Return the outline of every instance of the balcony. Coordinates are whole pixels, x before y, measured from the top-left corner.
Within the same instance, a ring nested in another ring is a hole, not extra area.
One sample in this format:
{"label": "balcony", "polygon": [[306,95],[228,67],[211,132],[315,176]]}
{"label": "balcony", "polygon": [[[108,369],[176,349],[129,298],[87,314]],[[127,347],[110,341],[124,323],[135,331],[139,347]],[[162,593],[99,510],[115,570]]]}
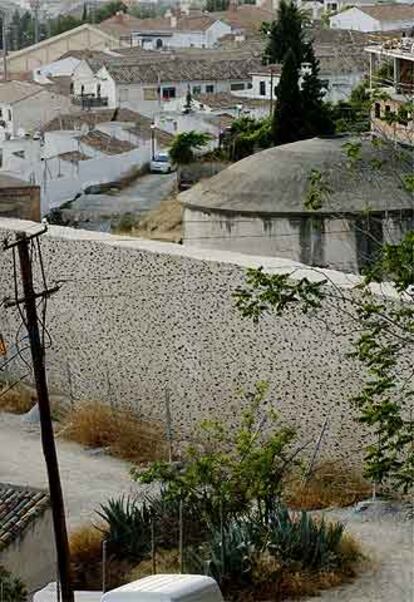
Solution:
{"label": "balcony", "polygon": [[72,102],[73,104],[81,106],[83,110],[89,110],[93,108],[108,107],[108,97],[104,97],[92,95],[93,94],[87,94],[89,95],[72,96]]}

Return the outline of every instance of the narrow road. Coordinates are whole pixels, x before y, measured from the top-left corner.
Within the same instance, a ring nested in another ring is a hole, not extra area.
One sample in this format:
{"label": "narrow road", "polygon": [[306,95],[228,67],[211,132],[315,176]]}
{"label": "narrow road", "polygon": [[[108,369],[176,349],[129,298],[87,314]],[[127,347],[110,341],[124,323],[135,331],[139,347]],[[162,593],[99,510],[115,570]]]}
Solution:
{"label": "narrow road", "polygon": [[141,177],[127,187],[121,190],[103,194],[84,194],[66,205],[62,212],[64,219],[75,223],[81,228],[102,231],[110,231],[113,224],[122,216],[126,214],[138,215],[156,206],[173,192],[176,182],[176,173],[170,174],[148,174]]}
{"label": "narrow road", "polygon": [[[97,454],[83,448],[76,444],[57,439],[57,448],[68,523],[69,527],[72,528],[96,519],[95,512],[101,503],[105,502],[111,497],[136,492],[139,487],[129,478],[129,464],[102,454]],[[0,413],[0,482],[39,488],[47,488],[47,480],[44,460],[41,448],[39,428],[24,424],[21,416]]]}

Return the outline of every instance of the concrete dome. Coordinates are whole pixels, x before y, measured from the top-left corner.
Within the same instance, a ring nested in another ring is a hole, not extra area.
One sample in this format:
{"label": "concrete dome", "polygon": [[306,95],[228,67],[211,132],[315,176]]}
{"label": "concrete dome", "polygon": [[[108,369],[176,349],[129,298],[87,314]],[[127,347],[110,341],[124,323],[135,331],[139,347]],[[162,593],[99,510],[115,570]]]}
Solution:
{"label": "concrete dome", "polygon": [[180,195],[179,199],[187,207],[212,212],[264,215],[307,215],[316,213],[305,209],[305,203],[308,197],[312,170],[320,171],[329,191],[324,197],[323,207],[316,212],[321,214],[352,214],[365,212],[369,209],[371,213],[398,210],[412,210],[414,195],[405,191],[401,181],[401,172],[412,173],[411,161],[405,167],[392,146],[386,144],[375,147],[370,140],[363,141],[358,160],[351,163],[344,145],[350,141],[360,142],[346,137],[316,138],[271,148],[248,157],[234,164],[210,179],[204,181]]}

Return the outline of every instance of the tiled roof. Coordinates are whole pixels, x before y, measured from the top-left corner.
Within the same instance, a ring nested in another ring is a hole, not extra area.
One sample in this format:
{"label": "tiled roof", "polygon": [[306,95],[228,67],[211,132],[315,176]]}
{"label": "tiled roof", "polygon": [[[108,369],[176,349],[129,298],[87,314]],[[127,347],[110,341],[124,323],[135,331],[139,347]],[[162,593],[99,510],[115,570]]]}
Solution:
{"label": "tiled roof", "polygon": [[247,108],[251,107],[251,108],[267,106],[269,105],[269,101],[265,99],[258,99],[236,96],[230,93],[222,92],[221,93],[205,94],[196,95],[195,98],[200,103],[209,107],[213,110],[225,110],[234,109],[241,104]]}
{"label": "tiled roof", "polygon": [[16,81],[9,81],[0,84],[0,103],[8,103],[12,104],[38,94],[45,89],[42,86],[28,82]]}
{"label": "tiled roof", "polygon": [[185,31],[205,31],[218,19],[214,16],[202,12],[195,14],[177,16],[176,25],[173,25],[172,20],[166,17],[159,17],[139,19],[127,14],[118,14],[100,23],[99,27],[108,33],[120,36],[128,36],[135,32],[151,32],[155,31],[160,32]]}
{"label": "tiled roof", "polygon": [[49,507],[49,495],[44,491],[7,484],[0,484],[0,550],[8,545],[21,534],[29,525],[33,521],[42,514]]}
{"label": "tiled roof", "polygon": [[121,108],[119,109],[104,109],[97,111],[90,111],[70,114],[66,114],[56,117],[45,125],[44,131],[67,130],[71,130],[80,129],[82,125],[86,123],[89,127],[94,127],[98,124],[112,121],[125,122],[130,122],[135,123],[140,118],[140,114],[137,113],[126,108]]}
{"label": "tiled roof", "polygon": [[99,150],[108,155],[114,155],[119,154],[133,150],[136,146],[125,140],[121,140],[108,135],[98,130],[92,130],[80,138],[80,141],[88,146]]}
{"label": "tiled roof", "polygon": [[180,57],[172,57],[167,61],[163,61],[157,64],[129,64],[111,63],[106,66],[109,73],[116,82],[124,84],[135,83],[142,83],[155,84],[159,82],[196,81],[249,80],[251,72],[259,67],[262,61],[253,57],[240,59],[222,60],[218,57],[214,59],[208,58],[185,60]]}
{"label": "tiled roof", "polygon": [[392,22],[410,19],[414,20],[414,5],[410,4],[379,4],[380,5],[357,6],[358,9],[366,14],[379,21],[390,21]]}
{"label": "tiled roof", "polygon": [[238,8],[230,7],[227,11],[211,13],[214,17],[227,23],[231,26],[232,30],[249,31],[258,32],[263,22],[272,22],[276,16],[275,12],[255,5],[246,4],[236,7]]}
{"label": "tiled roof", "polygon": [[98,27],[107,33],[114,35],[119,37],[129,35],[139,27],[143,19],[139,19],[133,16],[128,14],[120,13],[121,14],[116,14],[109,18],[101,22]]}

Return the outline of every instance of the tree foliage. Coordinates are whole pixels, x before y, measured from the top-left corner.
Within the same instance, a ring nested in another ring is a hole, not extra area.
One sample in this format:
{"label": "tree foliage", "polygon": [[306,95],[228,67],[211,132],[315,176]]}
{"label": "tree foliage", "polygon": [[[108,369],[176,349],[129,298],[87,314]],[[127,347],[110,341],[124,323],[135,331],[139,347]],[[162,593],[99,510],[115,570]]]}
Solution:
{"label": "tree foliage", "polygon": [[298,451],[292,450],[295,434],[291,428],[279,425],[275,412],[263,413],[260,408],[267,393],[267,383],[258,383],[254,392],[246,395],[249,403],[247,409],[243,412],[239,428],[232,434],[220,421],[205,421],[201,426],[201,436],[202,446],[190,446],[187,450],[183,467],[162,462],[156,463],[147,471],[135,471],[135,476],[142,484],[160,480],[167,494],[174,499],[179,498],[196,504],[206,516],[208,524],[219,525],[223,518],[233,516],[245,511],[254,503],[262,517],[269,516],[273,504],[279,497],[287,471],[297,462]]}
{"label": "tree foliage", "polygon": [[282,63],[290,50],[294,54],[298,68],[305,61],[310,43],[306,40],[305,23],[304,15],[300,10],[295,3],[289,0],[282,0],[280,1],[276,19],[270,24],[263,24],[262,31],[267,36],[268,40],[264,53],[263,60],[266,64],[277,63]]}
{"label": "tree foliage", "polygon": [[194,161],[196,157],[196,152],[204,148],[208,143],[210,139],[210,135],[209,134],[192,130],[190,131],[177,134],[174,138],[169,149],[169,155],[174,164],[181,165],[189,164]]}
{"label": "tree foliage", "polygon": [[312,41],[308,39],[305,18],[293,1],[282,0],[279,6],[277,17],[268,30],[268,41],[263,58],[266,63],[277,62],[282,64],[282,72],[276,95],[277,99],[274,113],[272,130],[274,143],[278,145],[323,134],[331,134],[335,131],[329,107],[324,102],[325,90],[319,76],[320,72],[319,62],[316,58],[313,50]]}

